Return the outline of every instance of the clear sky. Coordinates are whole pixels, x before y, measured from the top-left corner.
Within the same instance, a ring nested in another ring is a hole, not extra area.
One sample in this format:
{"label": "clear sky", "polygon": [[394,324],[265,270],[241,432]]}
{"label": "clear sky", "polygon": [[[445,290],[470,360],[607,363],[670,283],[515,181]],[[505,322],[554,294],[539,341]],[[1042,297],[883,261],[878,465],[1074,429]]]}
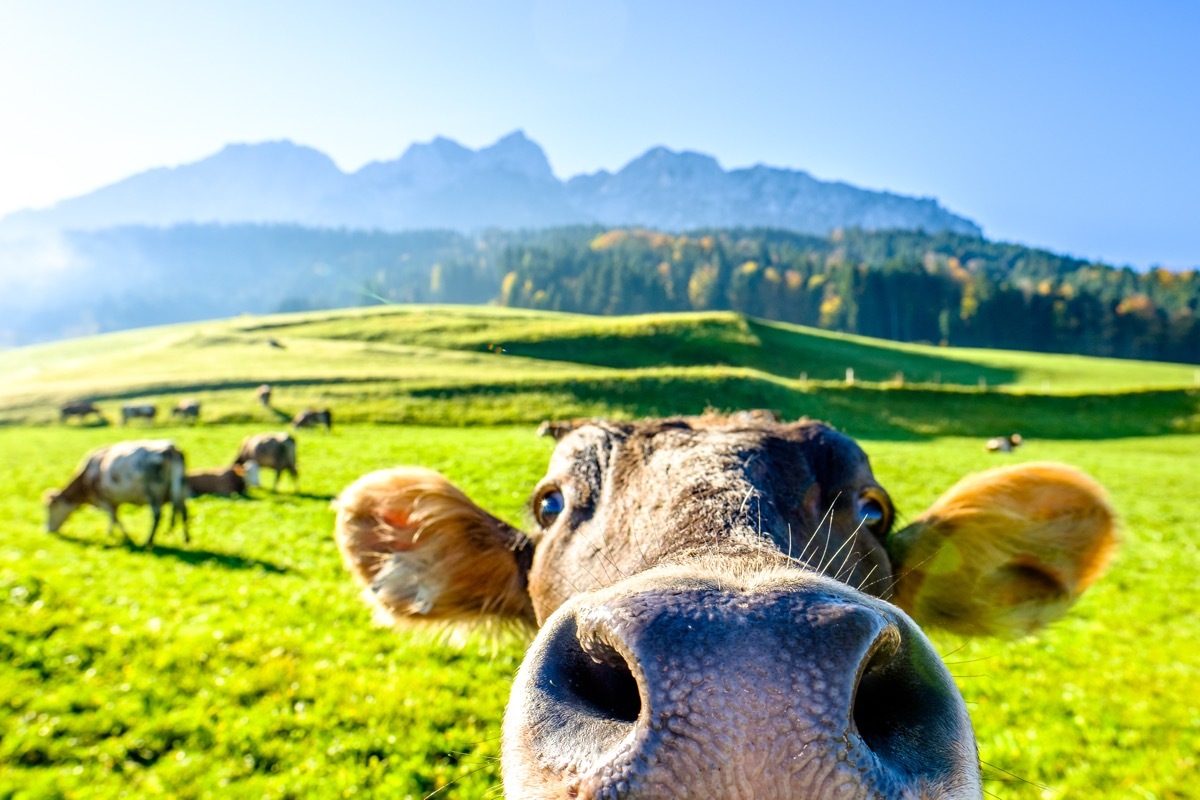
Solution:
{"label": "clear sky", "polygon": [[396,158],[411,143],[443,135],[478,148],[519,127],[544,147],[559,177],[620,167],[655,144],[713,154],[727,169],[757,163],[804,169],[821,178],[936,199],[983,225],[986,235],[1118,264],[1200,267],[1200,2],[855,2],[659,0],[430,0],[422,2],[215,0],[0,0],[0,213],[51,204],[148,168],[197,160],[230,143],[286,138],[321,149],[349,172],[372,160]]}

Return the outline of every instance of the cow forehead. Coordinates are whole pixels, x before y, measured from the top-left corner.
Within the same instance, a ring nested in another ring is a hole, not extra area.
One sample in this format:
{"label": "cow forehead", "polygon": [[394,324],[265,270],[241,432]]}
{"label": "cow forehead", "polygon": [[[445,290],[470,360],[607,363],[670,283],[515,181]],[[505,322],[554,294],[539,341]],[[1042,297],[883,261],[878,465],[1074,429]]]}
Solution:
{"label": "cow forehead", "polygon": [[764,420],[705,416],[633,423],[596,422],[579,425],[559,441],[550,462],[548,477],[569,476],[597,487],[607,477],[632,479],[641,475],[705,475],[712,479],[734,470],[755,482],[776,469],[797,472],[824,483],[839,483],[871,474],[867,456],[851,438],[820,422],[808,420],[785,424]]}

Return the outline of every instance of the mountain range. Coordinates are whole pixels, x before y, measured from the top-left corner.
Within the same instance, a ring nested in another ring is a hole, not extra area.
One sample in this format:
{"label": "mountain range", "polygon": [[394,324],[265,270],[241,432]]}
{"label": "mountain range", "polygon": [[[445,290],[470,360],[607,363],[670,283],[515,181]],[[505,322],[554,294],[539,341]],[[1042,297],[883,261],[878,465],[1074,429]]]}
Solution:
{"label": "mountain range", "polygon": [[770,227],[822,235],[839,228],[906,229],[982,235],[977,223],[944,209],[936,200],[863,189],[843,183],[818,180],[804,171],[763,166],[726,170],[710,155],[655,147],[613,173],[602,171],[561,180],[554,175],[544,150],[519,130],[475,151],[444,137],[412,145],[396,160],[372,162],[352,173],[343,172],[330,157],[315,149],[285,141],[230,145],[210,157],[181,166],[156,168],[45,209],[18,211],[0,220],[0,234],[22,234],[72,230],[91,231],[126,225],[168,226],[191,223],[269,223],[358,230],[400,231],[440,229],[473,232],[489,228],[528,229],[577,224],[634,225],[672,231],[711,227]]}

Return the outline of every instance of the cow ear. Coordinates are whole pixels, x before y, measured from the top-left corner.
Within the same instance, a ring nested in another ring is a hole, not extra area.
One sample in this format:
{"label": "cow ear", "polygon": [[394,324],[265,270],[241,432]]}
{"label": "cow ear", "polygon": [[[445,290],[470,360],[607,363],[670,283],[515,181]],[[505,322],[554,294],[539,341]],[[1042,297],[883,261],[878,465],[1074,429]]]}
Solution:
{"label": "cow ear", "polygon": [[591,421],[586,419],[573,419],[571,420],[546,420],[541,423],[537,430],[537,435],[541,437],[552,437],[555,441],[559,441],[565,436],[583,425]]}
{"label": "cow ear", "polygon": [[892,600],[921,624],[945,628],[963,634],[1011,638],[1031,633],[1060,617],[1103,572],[1117,544],[1115,517],[1102,487],[1087,475],[1067,465],[1042,462],[1003,467],[967,477],[950,489],[912,524],[888,537],[887,546],[897,580]]}
{"label": "cow ear", "polygon": [[345,565],[364,588],[364,596],[385,621],[422,621],[480,622],[497,620],[533,623],[534,618],[526,581],[534,547],[522,533],[482,510],[439,473],[420,468],[399,468],[369,473],[348,486],[333,503],[337,513],[335,534]]}

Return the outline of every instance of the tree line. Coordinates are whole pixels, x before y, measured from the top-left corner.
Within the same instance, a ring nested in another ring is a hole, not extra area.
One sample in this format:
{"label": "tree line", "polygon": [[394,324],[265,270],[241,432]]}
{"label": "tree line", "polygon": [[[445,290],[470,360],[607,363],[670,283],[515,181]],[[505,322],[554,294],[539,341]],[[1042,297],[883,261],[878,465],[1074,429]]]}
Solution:
{"label": "tree line", "polygon": [[[1036,249],[953,233],[838,231],[825,238],[772,230],[710,230],[678,235],[635,229],[599,230],[578,227],[504,243],[496,257],[497,301],[501,305],[605,315],[668,311],[730,310],[764,318],[899,341],[1200,363],[1200,271],[1117,268]],[[479,260],[438,267],[442,288],[455,279],[477,282],[486,279]],[[444,288],[430,299],[452,299]]]}

